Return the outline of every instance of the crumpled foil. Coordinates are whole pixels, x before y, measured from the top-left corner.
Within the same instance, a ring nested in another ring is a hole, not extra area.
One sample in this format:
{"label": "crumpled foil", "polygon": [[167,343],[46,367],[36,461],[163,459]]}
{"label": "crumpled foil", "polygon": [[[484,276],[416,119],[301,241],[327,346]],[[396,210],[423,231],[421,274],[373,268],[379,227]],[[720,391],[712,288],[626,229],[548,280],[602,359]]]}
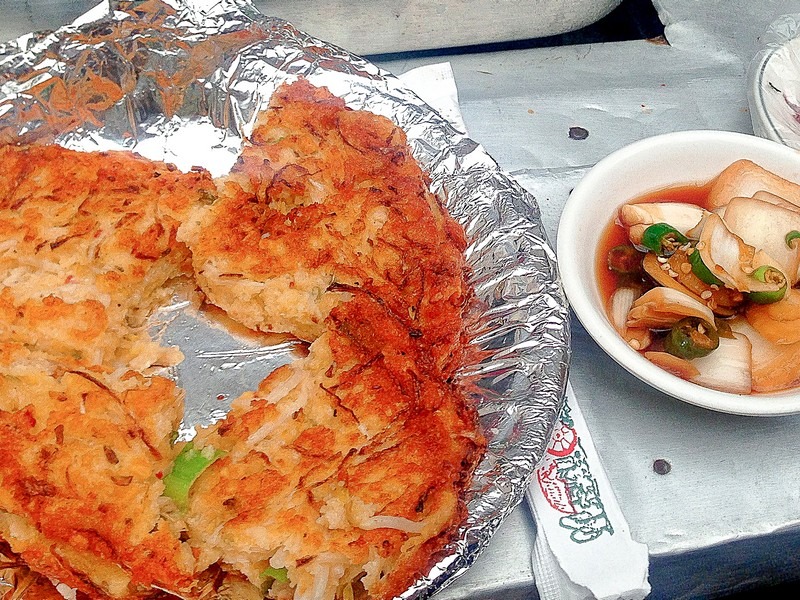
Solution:
{"label": "crumpled foil", "polygon": [[[75,23],[52,33],[29,34],[0,47],[0,143],[23,142],[55,143],[84,151],[125,149],[187,169],[200,165],[217,177],[230,170],[257,115],[278,85],[301,76],[343,98],[349,106],[387,116],[406,131],[415,156],[432,177],[434,191],[440,194],[451,214],[463,225],[470,241],[467,255],[473,285],[486,310],[471,334],[472,342],[486,352],[480,363],[466,366],[461,374],[479,389],[473,396],[489,445],[467,493],[467,515],[441,560],[401,598],[428,598],[471,565],[505,517],[519,503],[534,467],[543,454],[563,401],[569,362],[569,325],[567,305],[558,278],[554,253],[548,245],[535,200],[503,172],[476,142],[466,137],[393,77],[367,61],[297,30],[284,21],[259,14],[247,0],[141,0],[102,4]],[[156,329],[163,342],[180,345],[187,359],[172,373],[187,393],[183,435],[189,437],[192,426],[224,417],[229,401],[254,386],[272,369],[293,359],[294,343],[285,341],[269,347],[222,327],[192,309],[189,302],[177,302],[156,314]]]}

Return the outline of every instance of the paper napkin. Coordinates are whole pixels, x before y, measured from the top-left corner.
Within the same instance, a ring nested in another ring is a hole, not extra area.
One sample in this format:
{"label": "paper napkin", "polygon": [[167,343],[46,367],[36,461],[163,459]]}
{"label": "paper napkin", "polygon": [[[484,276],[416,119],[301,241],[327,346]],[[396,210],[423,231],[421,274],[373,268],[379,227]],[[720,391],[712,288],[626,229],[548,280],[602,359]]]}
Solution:
{"label": "paper napkin", "polygon": [[399,76],[400,80],[443,117],[449,121],[455,128],[462,132],[466,132],[466,128],[460,111],[457,88],[453,72],[450,63],[436,63],[411,70]]}
{"label": "paper napkin", "polygon": [[525,495],[535,515],[537,531],[532,561],[536,585],[542,600],[610,600],[614,599],[641,600],[649,594],[648,572],[649,560],[647,546],[633,540],[596,450],[572,389],[568,385],[566,402],[555,428],[546,453],[536,470],[535,476]]}

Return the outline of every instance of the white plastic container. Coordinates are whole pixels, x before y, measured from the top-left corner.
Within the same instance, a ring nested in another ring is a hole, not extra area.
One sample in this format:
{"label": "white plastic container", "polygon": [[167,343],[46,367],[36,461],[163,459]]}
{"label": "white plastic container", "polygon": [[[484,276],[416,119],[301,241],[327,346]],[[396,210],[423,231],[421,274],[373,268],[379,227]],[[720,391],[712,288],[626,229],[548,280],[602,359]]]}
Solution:
{"label": "white plastic container", "polygon": [[758,135],[800,150],[800,36],[800,15],[784,15],[771,24],[762,40],[764,45],[754,58],[748,69],[748,99],[754,132]]}
{"label": "white plastic container", "polygon": [[357,2],[346,0],[284,0],[278,1],[256,0],[255,4],[262,13],[286,19],[301,30],[358,54],[370,54],[431,49],[545,37],[579,29],[605,16],[620,4],[621,0],[428,0],[364,0]]}

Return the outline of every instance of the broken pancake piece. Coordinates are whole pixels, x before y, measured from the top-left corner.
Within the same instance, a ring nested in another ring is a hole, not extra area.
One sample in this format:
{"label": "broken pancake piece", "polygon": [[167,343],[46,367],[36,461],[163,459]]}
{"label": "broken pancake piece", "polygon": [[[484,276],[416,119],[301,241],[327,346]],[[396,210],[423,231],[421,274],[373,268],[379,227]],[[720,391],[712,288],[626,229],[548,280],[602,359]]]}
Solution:
{"label": "broken pancake piece", "polygon": [[72,365],[101,365],[113,369],[134,367],[137,371],[171,357],[158,356],[165,351],[152,342],[142,326],[153,309],[165,303],[173,295],[169,282],[190,270],[188,249],[176,240],[177,229],[193,207],[214,198],[215,186],[206,172],[181,173],[173,166],[150,161],[127,152],[83,153],[54,146],[0,147],[0,160],[5,167],[0,182],[0,334],[3,342],[17,343]]}
{"label": "broken pancake piece", "polygon": [[210,300],[247,326],[264,331],[288,332],[311,342],[327,328],[324,321],[333,308],[351,297],[350,288],[362,290],[384,301],[390,315],[404,323],[431,350],[438,365],[444,370],[448,355],[459,351],[463,307],[471,293],[464,279],[464,233],[429,190],[429,181],[411,154],[404,132],[384,117],[346,108],[342,100],[302,80],[278,90],[259,120],[232,173],[220,182],[221,200],[202,210],[178,234],[190,247],[198,281]]}
{"label": "broken pancake piece", "polygon": [[[484,443],[461,389],[451,382],[465,354],[464,314],[473,298],[465,278],[464,233],[429,190],[429,182],[410,153],[404,133],[386,118],[347,108],[342,100],[302,80],[277,90],[230,175],[220,182],[220,200],[197,210],[178,236],[189,245],[198,282],[210,300],[243,324],[262,331],[286,332],[312,342],[307,357],[273,373],[256,390],[238,399],[227,419],[198,434],[194,447],[222,456],[207,468],[190,492],[186,517],[192,544],[197,544],[200,567],[217,562],[244,573],[253,584],[267,586],[269,597],[305,599],[350,597],[356,589],[375,599],[397,596],[426,571],[463,516],[462,495]],[[262,495],[274,500],[257,506]]]}
{"label": "broken pancake piece", "polygon": [[150,338],[144,325],[149,314],[172,296],[171,281],[190,272],[189,250],[176,240],[176,231],[191,207],[212,198],[216,187],[205,172],[180,173],[174,167],[125,152],[81,153],[56,146],[0,147],[4,170],[0,194],[0,538],[35,571],[54,578],[94,598],[129,598],[160,588],[180,593],[194,585],[195,566],[190,546],[180,539],[183,526],[169,518],[169,501],[163,497],[163,476],[179,450],[171,443],[183,413],[183,394],[171,381],[148,373],[183,359],[178,348],[164,348]]}

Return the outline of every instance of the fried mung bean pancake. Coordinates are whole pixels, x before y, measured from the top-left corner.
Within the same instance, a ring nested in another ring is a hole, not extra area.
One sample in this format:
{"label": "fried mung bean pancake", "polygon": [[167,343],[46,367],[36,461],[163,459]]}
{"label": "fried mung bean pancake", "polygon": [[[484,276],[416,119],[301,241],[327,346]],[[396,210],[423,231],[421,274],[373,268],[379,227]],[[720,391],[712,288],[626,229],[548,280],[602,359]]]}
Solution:
{"label": "fried mung bean pancake", "polygon": [[[0,540],[32,569],[98,599],[135,597],[329,599],[395,597],[429,569],[464,515],[463,493],[485,444],[456,376],[469,355],[464,319],[474,300],[465,276],[465,234],[429,190],[430,183],[410,153],[404,133],[386,118],[347,108],[341,99],[302,80],[280,87],[260,117],[231,174],[214,182],[202,171],[186,173],[124,153],[82,154],[55,147],[7,147],[0,150],[12,168],[0,185],[0,455]],[[173,294],[172,281],[192,276],[208,302],[224,310],[230,318],[256,331],[288,333],[310,343],[307,355],[271,373],[253,390],[236,399],[226,418],[198,432],[191,445],[172,443],[182,414],[182,392],[156,370],[181,360],[177,349],[162,348],[145,334],[147,316]],[[179,499],[164,482],[174,478],[185,455],[203,463]]]}
{"label": "fried mung bean pancake", "polygon": [[[148,380],[132,373],[123,383],[128,388],[117,393],[94,376],[77,370],[49,375],[33,368],[24,376],[17,365],[17,376],[3,376],[0,387],[3,404],[0,413],[0,456],[5,457],[0,469],[0,534],[31,568],[96,597],[127,597],[138,589],[149,590],[154,584],[177,589],[189,586],[195,563],[188,546],[179,541],[180,530],[162,516],[161,495],[164,487],[158,475],[170,466],[174,453],[169,437],[180,421],[183,408],[172,381],[157,377]],[[22,395],[35,397],[34,402],[18,401]],[[7,399],[17,399],[17,407],[6,405]]]}
{"label": "fried mung bean pancake", "polygon": [[183,357],[177,349],[163,348],[151,340],[143,326],[148,314],[172,295],[169,283],[190,270],[188,249],[176,240],[176,231],[192,207],[215,195],[215,185],[204,172],[181,173],[171,166],[146,160],[126,152],[81,153],[54,146],[0,147],[4,172],[0,185],[0,435],[0,535],[30,567],[97,598],[130,596],[159,587],[178,590],[191,585],[195,562],[188,545],[179,540],[182,528],[164,517],[161,479],[178,451],[170,442],[183,414],[182,392],[168,379],[143,375],[154,368],[178,362]]}
{"label": "fried mung bean pancake", "polygon": [[142,357],[161,352],[141,328],[152,309],[162,304],[172,295],[168,282],[189,269],[189,250],[175,239],[178,228],[193,206],[215,196],[214,184],[205,172],[180,173],[171,165],[153,162],[125,152],[85,153],[66,150],[58,146],[0,147],[0,161],[5,166],[0,181],[0,331],[3,341],[20,343],[58,359],[115,368],[132,366],[142,370]]}

